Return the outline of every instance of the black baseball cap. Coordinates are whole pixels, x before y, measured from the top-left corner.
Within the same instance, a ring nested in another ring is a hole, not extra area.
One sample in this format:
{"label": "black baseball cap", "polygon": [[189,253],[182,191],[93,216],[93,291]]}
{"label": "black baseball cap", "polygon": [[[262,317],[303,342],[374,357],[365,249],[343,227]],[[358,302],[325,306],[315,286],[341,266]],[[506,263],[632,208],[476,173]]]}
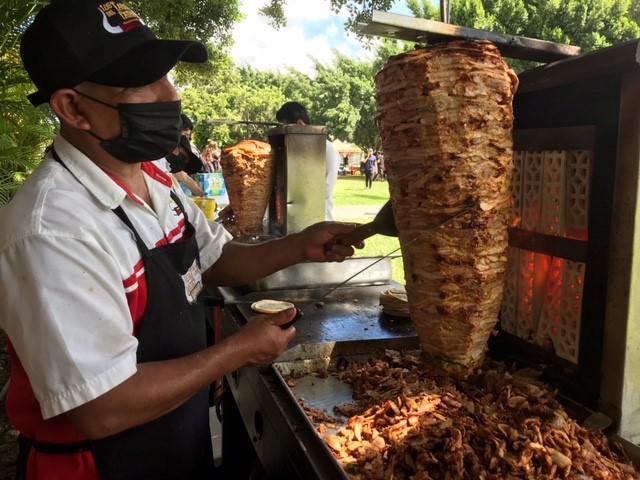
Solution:
{"label": "black baseball cap", "polygon": [[195,63],[204,63],[207,59],[207,52],[203,43],[192,41],[159,39],[139,18],[130,8],[120,1],[88,0],[51,0],[50,4],[41,9],[23,35],[20,51],[24,66],[38,90],[27,97],[36,106],[49,101],[52,93],[61,88],[71,88],[85,81],[116,87],[138,87],[153,83],[168,73],[180,60]]}

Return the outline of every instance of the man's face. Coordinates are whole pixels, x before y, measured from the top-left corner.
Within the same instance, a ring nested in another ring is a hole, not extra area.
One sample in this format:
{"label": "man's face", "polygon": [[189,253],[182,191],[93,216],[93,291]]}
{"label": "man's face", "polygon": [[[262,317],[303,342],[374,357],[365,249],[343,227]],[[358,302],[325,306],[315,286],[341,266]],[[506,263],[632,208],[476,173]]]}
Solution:
{"label": "man's face", "polygon": [[[107,86],[86,82],[75,88],[81,92],[115,107],[119,104],[134,103],[150,103],[176,101],[180,99],[180,95],[166,76],[153,83],[142,87],[123,88]],[[118,111],[79,95],[77,99],[91,124],[91,130],[101,138],[110,139],[118,137],[121,133],[121,124]]]}

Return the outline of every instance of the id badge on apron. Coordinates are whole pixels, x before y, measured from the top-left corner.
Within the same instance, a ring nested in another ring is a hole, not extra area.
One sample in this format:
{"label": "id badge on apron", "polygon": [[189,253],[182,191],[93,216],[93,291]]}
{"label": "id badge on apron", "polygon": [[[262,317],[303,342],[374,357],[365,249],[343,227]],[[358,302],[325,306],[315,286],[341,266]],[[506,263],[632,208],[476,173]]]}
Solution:
{"label": "id badge on apron", "polygon": [[196,259],[189,268],[186,273],[181,276],[185,287],[185,295],[190,304],[196,304],[199,293],[202,291],[203,287],[201,271]]}

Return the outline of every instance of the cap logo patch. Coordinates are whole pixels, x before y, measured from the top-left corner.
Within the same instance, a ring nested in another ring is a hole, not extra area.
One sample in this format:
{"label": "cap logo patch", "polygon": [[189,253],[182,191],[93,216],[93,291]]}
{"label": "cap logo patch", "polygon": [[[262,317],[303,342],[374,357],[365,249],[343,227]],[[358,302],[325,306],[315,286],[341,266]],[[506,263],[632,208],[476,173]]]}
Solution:
{"label": "cap logo patch", "polygon": [[134,29],[141,27],[143,24],[139,17],[127,6],[121,2],[113,1],[102,3],[99,7],[98,7],[103,16],[103,26],[107,32],[115,34],[125,33]]}

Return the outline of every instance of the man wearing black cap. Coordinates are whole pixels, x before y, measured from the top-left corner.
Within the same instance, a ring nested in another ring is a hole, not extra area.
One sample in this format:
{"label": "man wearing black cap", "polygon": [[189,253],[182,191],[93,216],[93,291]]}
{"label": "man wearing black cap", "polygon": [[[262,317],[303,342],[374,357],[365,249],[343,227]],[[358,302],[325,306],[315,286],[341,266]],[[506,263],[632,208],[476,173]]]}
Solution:
{"label": "man wearing black cap", "polygon": [[179,143],[175,150],[166,157],[167,165],[165,168],[169,170],[180,184],[188,189],[191,194],[197,196],[204,196],[206,195],[198,183],[188,175],[195,174],[201,171],[203,167],[203,161],[194,153],[191,143],[183,133],[180,137]]}
{"label": "man wearing black cap", "polygon": [[296,315],[294,310],[254,317],[242,330],[211,347],[207,347],[201,290],[203,282],[218,285],[240,285],[300,261],[341,261],[354,250],[337,244],[327,250],[327,242],[354,227],[340,224],[319,224],[292,236],[257,245],[236,244],[222,228],[208,223],[201,212],[153,162],[170,154],[179,143],[181,99],[166,75],[178,61],[203,62],[207,56],[204,46],[196,42],[159,40],[126,5],[118,1],[86,0],[57,0],[42,9],[25,33],[21,45],[22,60],[38,91],[29,97],[34,105],[48,102],[61,123],[53,148],[5,208],[0,210],[0,326],[8,335],[12,379],[6,402],[9,418],[20,432],[19,479],[188,479],[213,478],[208,415],[208,384],[241,366],[267,364],[277,358],[295,334],[295,328],[280,329]]}
{"label": "man wearing black cap", "polygon": [[[325,186],[325,220],[329,221],[333,220],[333,193],[337,180],[338,171],[341,159],[339,154],[331,142],[327,138],[326,145]],[[285,102],[276,113],[276,120],[281,123],[290,124],[307,125],[311,125],[310,118],[306,107],[297,102]]]}

